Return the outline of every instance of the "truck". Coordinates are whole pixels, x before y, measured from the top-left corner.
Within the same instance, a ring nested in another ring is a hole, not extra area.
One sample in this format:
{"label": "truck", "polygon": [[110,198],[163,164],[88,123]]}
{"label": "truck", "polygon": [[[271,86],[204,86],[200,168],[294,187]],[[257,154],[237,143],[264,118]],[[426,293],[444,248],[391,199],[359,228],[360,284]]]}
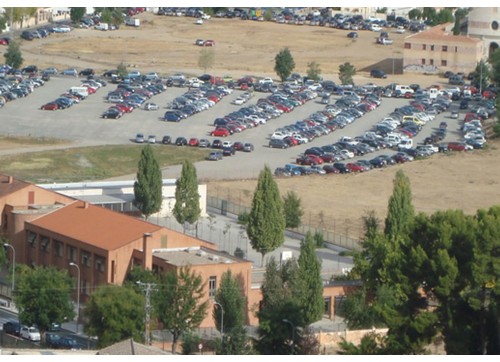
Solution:
{"label": "truck", "polygon": [[393,44],[393,40],[388,38],[383,37],[379,37],[378,39],[377,37],[377,42],[378,44],[387,45],[391,45]]}
{"label": "truck", "polygon": [[69,91],[72,94],[80,95],[82,98],[86,98],[89,94],[88,89],[89,88],[82,86],[78,87],[71,87]]}
{"label": "truck", "polygon": [[140,25],[140,19],[129,17],[128,17],[125,22],[126,25],[129,26],[139,27]]}
{"label": "truck", "polygon": [[109,24],[105,23],[100,23],[94,26],[96,27],[93,27],[97,30],[105,31],[109,30]]}

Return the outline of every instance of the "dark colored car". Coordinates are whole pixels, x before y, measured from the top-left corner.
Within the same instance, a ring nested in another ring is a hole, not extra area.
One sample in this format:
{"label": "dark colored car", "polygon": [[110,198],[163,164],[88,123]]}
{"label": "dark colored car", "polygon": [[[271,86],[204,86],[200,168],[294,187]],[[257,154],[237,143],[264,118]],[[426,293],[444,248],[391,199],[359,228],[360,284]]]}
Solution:
{"label": "dark colored car", "polygon": [[66,349],[73,350],[80,349],[78,342],[73,338],[69,336],[53,333],[47,333],[45,337],[45,343],[48,348],[57,349]]}
{"label": "dark colored car", "polygon": [[246,152],[252,152],[254,149],[254,145],[251,143],[244,143],[243,147],[243,151]]}
{"label": "dark colored car", "polygon": [[340,173],[350,173],[351,171],[347,166],[346,164],[342,163],[334,163],[333,166],[334,167],[339,170]]}
{"label": "dark colored car", "polygon": [[175,142],[175,145],[179,146],[183,146],[187,145],[188,142],[186,138],[184,137],[178,137]]}
{"label": "dark colored car", "polygon": [[354,39],[358,38],[358,33],[356,32],[349,32],[347,35],[348,38]]}
{"label": "dark colored car", "polygon": [[272,148],[279,148],[284,149],[289,147],[289,145],[286,141],[278,139],[271,139],[269,143],[269,147]]}
{"label": "dark colored car", "polygon": [[163,136],[162,140],[162,144],[170,144],[171,142],[171,136],[167,135]]}
{"label": "dark colored car", "polygon": [[17,336],[21,336],[20,335],[21,326],[19,322],[11,321],[10,321],[3,324],[3,330],[5,333]]}
{"label": "dark colored car", "polygon": [[103,118],[107,119],[109,118],[114,119],[118,119],[122,116],[122,112],[115,108],[112,108],[107,110],[100,116]]}
{"label": "dark colored car", "polygon": [[223,156],[231,156],[235,154],[235,150],[233,146],[229,146],[231,147],[223,147],[223,151],[222,152]]}
{"label": "dark colored car", "polygon": [[167,111],[164,116],[164,120],[170,122],[180,122],[181,118],[182,120],[182,116],[179,112],[175,111]]}
{"label": "dark colored car", "polygon": [[221,160],[223,159],[223,155],[222,152],[218,151],[213,151],[215,152],[211,152],[207,157],[207,160],[216,161]]}
{"label": "dark colored car", "polygon": [[380,78],[384,79],[388,77],[387,76],[382,70],[376,69],[372,69],[370,73],[370,76],[374,78]]}
{"label": "dark colored car", "polygon": [[95,73],[95,71],[91,68],[87,68],[82,70],[78,73],[80,76],[85,76],[94,75]]}
{"label": "dark colored car", "polygon": [[21,38],[27,40],[31,41],[35,38],[34,37],[31,31],[23,31],[21,34]]}
{"label": "dark colored car", "polygon": [[211,148],[220,149],[222,148],[222,141],[218,139],[215,139],[212,143]]}

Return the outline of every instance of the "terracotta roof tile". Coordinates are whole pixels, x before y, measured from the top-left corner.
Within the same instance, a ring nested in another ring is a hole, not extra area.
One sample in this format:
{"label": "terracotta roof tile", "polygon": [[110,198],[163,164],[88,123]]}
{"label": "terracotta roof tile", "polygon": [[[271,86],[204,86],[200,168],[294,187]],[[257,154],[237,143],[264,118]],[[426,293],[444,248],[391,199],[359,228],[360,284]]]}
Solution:
{"label": "terracotta roof tile", "polygon": [[82,201],[76,201],[68,205],[30,222],[32,224],[59,234],[64,235],[75,240],[78,240],[105,250],[114,250],[126,245],[132,241],[139,239],[146,233],[152,233],[162,228],[160,226],[129,216],[98,206],[93,205]]}
{"label": "terracotta roof tile", "polygon": [[0,197],[4,197],[9,195],[15,192],[31,185],[30,183],[16,179],[11,176],[0,174]]}
{"label": "terracotta roof tile", "polygon": [[464,36],[459,35],[455,37],[451,31],[446,31],[447,27],[453,24],[449,23],[435,26],[425,31],[410,35],[405,38],[405,41],[410,40],[441,40],[457,42],[472,43],[477,43],[481,41],[480,39]]}
{"label": "terracotta roof tile", "polygon": [[158,348],[153,346],[149,346],[135,342],[131,339],[127,339],[102,349],[97,352],[97,355],[166,355],[171,353],[162,350]]}

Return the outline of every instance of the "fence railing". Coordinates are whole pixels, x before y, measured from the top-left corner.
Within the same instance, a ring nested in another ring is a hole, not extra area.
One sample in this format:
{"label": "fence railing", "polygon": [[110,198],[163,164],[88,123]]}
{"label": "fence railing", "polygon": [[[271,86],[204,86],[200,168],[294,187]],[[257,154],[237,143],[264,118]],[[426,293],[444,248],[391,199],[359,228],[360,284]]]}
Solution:
{"label": "fence railing", "polygon": [[[304,224],[300,225],[298,228],[287,230],[288,233],[294,233],[304,236],[307,232],[316,233],[321,233],[326,243],[329,243],[346,249],[355,250],[360,250],[361,245],[360,242],[363,230],[361,220],[353,220],[349,219],[341,220],[333,220],[330,222],[321,218],[320,225]],[[207,196],[207,208],[217,209],[223,215],[231,214],[236,216],[246,213],[250,213],[251,208],[245,205],[228,200],[212,196]],[[309,217],[310,221],[313,218]]]}

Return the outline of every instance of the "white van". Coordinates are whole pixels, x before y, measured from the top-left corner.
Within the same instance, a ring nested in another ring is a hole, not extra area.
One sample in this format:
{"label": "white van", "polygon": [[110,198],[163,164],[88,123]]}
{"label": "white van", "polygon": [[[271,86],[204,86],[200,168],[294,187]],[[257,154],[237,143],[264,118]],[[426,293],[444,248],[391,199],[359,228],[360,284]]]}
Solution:
{"label": "white van", "polygon": [[89,94],[88,89],[89,88],[81,86],[83,87],[71,87],[69,91],[70,93],[78,95],[82,97],[82,98],[86,98]]}
{"label": "white van", "polygon": [[398,148],[401,149],[411,149],[413,146],[413,140],[410,138],[403,138],[399,144],[398,143]]}
{"label": "white van", "polygon": [[401,138],[399,135],[393,134],[388,134],[384,139],[384,140],[388,145],[390,147],[396,147],[400,144],[402,139]]}
{"label": "white van", "polygon": [[414,93],[414,90],[408,86],[406,85],[396,85],[395,87],[395,91],[401,91],[402,94],[409,93]]}

